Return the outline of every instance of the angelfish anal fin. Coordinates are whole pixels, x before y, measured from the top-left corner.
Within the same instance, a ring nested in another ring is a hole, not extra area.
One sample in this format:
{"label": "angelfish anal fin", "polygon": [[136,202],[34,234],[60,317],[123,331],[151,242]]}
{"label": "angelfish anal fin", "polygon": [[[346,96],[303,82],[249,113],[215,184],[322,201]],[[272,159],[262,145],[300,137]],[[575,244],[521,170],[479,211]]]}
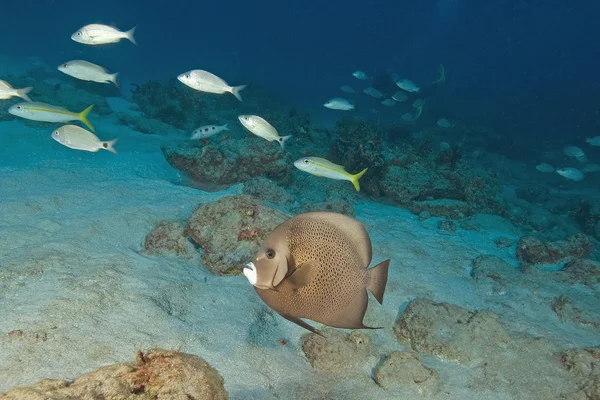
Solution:
{"label": "angelfish anal fin", "polygon": [[321,332],[309,324],[298,318],[293,317],[281,314],[281,316],[289,321],[294,323],[298,325],[303,328],[307,329],[313,333],[323,337],[325,337]]}
{"label": "angelfish anal fin", "polygon": [[292,286],[294,290],[301,288],[307,285],[311,282],[317,263],[312,261],[308,261],[310,262],[305,263],[300,266],[287,278],[289,282]]}

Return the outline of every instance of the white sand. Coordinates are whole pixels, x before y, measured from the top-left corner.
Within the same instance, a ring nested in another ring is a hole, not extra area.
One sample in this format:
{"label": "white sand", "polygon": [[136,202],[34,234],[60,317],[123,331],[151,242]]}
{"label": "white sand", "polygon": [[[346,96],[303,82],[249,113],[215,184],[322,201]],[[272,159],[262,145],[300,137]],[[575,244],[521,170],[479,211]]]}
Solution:
{"label": "white sand", "polygon": [[[214,277],[201,268],[200,256],[188,260],[140,255],[146,234],[162,219],[185,221],[197,203],[210,202],[222,196],[239,193],[239,186],[220,193],[207,193],[175,184],[181,177],[163,158],[159,145],[168,138],[143,134],[108,124],[98,117],[92,119],[99,137],[107,140],[118,136],[118,156],[105,151],[90,153],[68,149],[50,139],[52,124],[45,129],[32,129],[17,120],[0,124],[0,391],[46,378],[74,377],[103,365],[132,360],[135,350],[156,347],[177,349],[203,357],[223,375],[231,399],[295,398],[303,394],[327,393],[336,398],[392,398],[370,380],[367,368],[363,378],[336,386],[314,373],[298,345],[304,330],[267,311],[244,277]],[[536,293],[515,283],[515,289],[503,295],[482,295],[475,290],[469,275],[472,260],[483,253],[501,256],[515,266],[514,249],[499,250],[494,243],[496,236],[518,236],[493,229],[477,232],[460,230],[454,235],[438,231],[435,218],[422,222],[406,210],[367,202],[357,207],[357,218],[373,226],[374,263],[390,257],[393,261],[384,308],[372,303],[366,323],[387,325],[386,329],[368,332],[382,352],[401,348],[390,329],[399,312],[415,297],[424,296],[473,309],[488,308],[503,315],[510,329],[546,336],[568,347],[595,345],[597,331],[559,322],[548,305],[548,297],[557,296],[556,287],[541,281]],[[469,368],[423,358],[440,373],[443,389],[437,398],[468,399],[509,399],[507,394],[471,393],[468,388]],[[22,339],[7,336],[7,332],[18,329],[26,334]],[[568,291],[585,293],[586,288],[572,288]],[[283,347],[277,343],[283,337],[289,343]],[[32,337],[36,332],[42,336],[36,341]]]}

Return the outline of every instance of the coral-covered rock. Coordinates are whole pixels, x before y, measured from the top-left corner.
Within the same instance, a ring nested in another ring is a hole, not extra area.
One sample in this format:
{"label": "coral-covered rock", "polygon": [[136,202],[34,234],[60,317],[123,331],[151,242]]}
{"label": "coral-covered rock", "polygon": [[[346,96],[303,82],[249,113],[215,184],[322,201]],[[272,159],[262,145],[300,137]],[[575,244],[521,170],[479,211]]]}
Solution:
{"label": "coral-covered rock", "polygon": [[415,214],[419,214],[424,211],[428,211],[432,216],[440,216],[455,219],[459,219],[464,217],[470,213],[468,204],[466,202],[458,200],[439,199],[437,200],[416,201],[412,203],[411,209]]}
{"label": "coral-covered rock", "polygon": [[114,399],[141,400],[150,398],[161,399],[190,399],[227,400],[228,394],[224,387],[223,379],[217,371],[201,358],[194,355],[172,351],[154,349],[143,353],[139,352],[135,363],[122,363],[103,367],[81,376],[73,381],[45,379],[29,387],[14,388],[0,395],[0,400],[18,400],[73,399],[81,400]]}
{"label": "coral-covered rock", "polygon": [[499,237],[494,241],[497,247],[502,249],[511,247],[515,244],[515,240],[507,237]]}
{"label": "coral-covered rock", "polygon": [[186,257],[190,257],[195,254],[195,250],[193,246],[186,237],[184,228],[180,223],[176,222],[163,221],[151,232],[146,236],[144,246],[146,253],[152,255],[173,255]]}
{"label": "coral-covered rock", "polygon": [[520,277],[521,273],[518,269],[512,266],[505,261],[498,257],[489,255],[483,255],[476,258],[472,264],[471,276],[478,285],[491,285],[494,292],[503,292],[512,287],[515,281]]}
{"label": "coral-covered rock", "polygon": [[394,351],[379,365],[375,373],[374,379],[376,383],[386,390],[404,390],[409,389],[418,395],[427,396],[435,395],[439,390],[439,376],[435,370],[426,366],[421,362],[416,354],[407,352]]}
{"label": "coral-covered rock", "polygon": [[600,283],[600,263],[590,260],[580,259],[576,259],[565,264],[562,271],[566,273],[568,282],[574,284],[579,283],[590,287],[594,287]]}
{"label": "coral-covered rock", "polygon": [[244,193],[277,205],[289,205],[294,203],[294,197],[283,188],[276,183],[264,177],[256,177],[244,183],[243,192]]}
{"label": "coral-covered rock", "polygon": [[440,230],[448,232],[456,232],[457,228],[458,228],[456,223],[449,219],[444,219],[439,221],[438,222],[437,226],[439,230]]}
{"label": "coral-covered rock", "polygon": [[595,236],[600,241],[600,201],[581,201],[576,204],[576,206],[571,210],[570,215],[580,226],[584,233]]}
{"label": "coral-covered rock", "polygon": [[514,191],[517,197],[525,200],[530,203],[535,204],[542,204],[546,202],[552,198],[551,194],[550,189],[547,185],[536,184],[523,187],[519,187]]}
{"label": "coral-covered rock", "polygon": [[563,295],[554,299],[551,305],[552,309],[557,315],[561,321],[565,321],[574,322],[583,325],[598,328],[600,327],[600,315],[597,310],[582,306],[575,303],[572,299],[565,295]]}
{"label": "coral-covered rock", "polygon": [[301,205],[299,209],[299,213],[311,212],[316,211],[325,211],[339,213],[347,215],[351,217],[355,216],[354,207],[347,201],[339,198],[335,198],[324,202],[316,203],[305,203]]}
{"label": "coral-covered rock", "polygon": [[239,195],[222,198],[213,203],[201,205],[191,216],[188,221],[186,232],[203,250],[203,261],[216,275],[233,275],[240,274],[244,265],[252,259],[262,243],[276,226],[290,218],[282,212],[266,206],[260,200],[248,195]]}
{"label": "coral-covered rock", "polygon": [[249,137],[241,140],[224,140],[217,143],[210,142],[205,147],[197,143],[188,142],[167,146],[163,146],[162,150],[168,162],[174,167],[182,171],[195,182],[204,183],[231,185],[244,182],[259,176],[265,176],[270,179],[286,182],[290,179],[290,172],[293,165],[290,154],[282,151],[281,147],[275,143],[270,143],[262,139],[254,137]]}
{"label": "coral-covered rock", "polygon": [[569,399],[597,400],[600,399],[600,348],[587,348],[585,349],[572,349],[564,351],[558,354],[565,369],[569,371],[572,375],[574,382],[579,389],[579,393],[585,395],[578,397],[569,397]]}
{"label": "coral-covered rock", "polygon": [[593,245],[590,239],[585,234],[577,234],[569,237],[565,240],[544,243],[540,240],[532,236],[525,236],[520,239],[517,248],[517,258],[522,262],[532,264],[550,264],[559,262],[568,258],[582,258],[587,256],[593,249]]}
{"label": "coral-covered rock", "polygon": [[302,338],[302,349],[311,364],[313,368],[324,372],[333,373],[346,374],[350,371],[361,367],[367,362],[371,352],[371,345],[368,336],[357,331],[352,332],[348,335],[340,331],[328,330],[324,330],[325,337],[312,333],[305,334]]}

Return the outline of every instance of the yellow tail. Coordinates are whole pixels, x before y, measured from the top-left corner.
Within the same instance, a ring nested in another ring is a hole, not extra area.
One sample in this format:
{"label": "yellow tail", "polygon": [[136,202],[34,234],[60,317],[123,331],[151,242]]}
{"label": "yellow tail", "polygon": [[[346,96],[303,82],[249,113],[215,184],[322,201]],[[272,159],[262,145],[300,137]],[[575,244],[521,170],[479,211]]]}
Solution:
{"label": "yellow tail", "polygon": [[95,132],[94,128],[91,124],[87,117],[88,117],[89,112],[93,109],[94,105],[92,104],[84,110],[78,114],[78,117],[81,121],[83,123],[93,132]]}
{"label": "yellow tail", "polygon": [[368,168],[365,168],[365,169],[358,173],[350,176],[351,178],[351,180],[354,186],[357,191],[360,191],[359,179],[367,172]]}

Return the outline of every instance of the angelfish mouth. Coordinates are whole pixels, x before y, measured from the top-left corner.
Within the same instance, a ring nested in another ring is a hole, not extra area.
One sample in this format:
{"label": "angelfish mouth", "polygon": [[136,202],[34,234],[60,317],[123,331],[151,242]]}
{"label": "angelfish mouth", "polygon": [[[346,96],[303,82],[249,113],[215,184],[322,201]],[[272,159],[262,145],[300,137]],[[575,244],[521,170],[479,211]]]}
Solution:
{"label": "angelfish mouth", "polygon": [[257,273],[255,265],[251,262],[247,264],[247,267],[243,268],[243,272],[246,277],[251,285],[255,286],[257,282]]}

